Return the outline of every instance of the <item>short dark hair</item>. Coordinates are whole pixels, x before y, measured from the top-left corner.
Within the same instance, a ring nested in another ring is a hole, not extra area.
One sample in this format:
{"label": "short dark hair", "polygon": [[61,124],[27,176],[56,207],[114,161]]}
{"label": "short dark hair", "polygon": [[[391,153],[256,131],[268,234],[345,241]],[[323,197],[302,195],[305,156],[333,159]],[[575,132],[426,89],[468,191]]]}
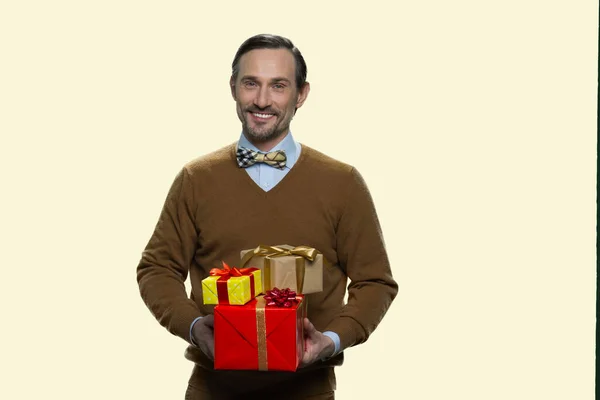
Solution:
{"label": "short dark hair", "polygon": [[282,36],[267,34],[259,34],[247,39],[239,48],[232,62],[232,77],[236,81],[239,70],[239,62],[241,57],[246,53],[252,50],[259,49],[275,49],[284,48],[289,50],[293,54],[295,61],[295,72],[296,86],[300,90],[306,81],[307,71],[307,67],[304,59],[299,49],[288,39]]}

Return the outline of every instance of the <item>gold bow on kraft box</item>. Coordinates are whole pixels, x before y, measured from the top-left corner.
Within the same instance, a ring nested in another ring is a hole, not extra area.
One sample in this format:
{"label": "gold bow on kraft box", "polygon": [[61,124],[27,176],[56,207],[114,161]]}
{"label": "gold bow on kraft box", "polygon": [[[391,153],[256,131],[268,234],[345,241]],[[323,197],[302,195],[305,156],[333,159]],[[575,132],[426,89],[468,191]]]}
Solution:
{"label": "gold bow on kraft box", "polygon": [[263,284],[263,290],[269,290],[275,287],[282,288],[289,288],[299,293],[306,294],[319,292],[323,291],[323,274],[324,256],[317,250],[307,246],[299,246],[295,247],[287,245],[269,246],[261,245],[253,249],[241,250],[241,267],[250,266],[257,267],[262,270]]}

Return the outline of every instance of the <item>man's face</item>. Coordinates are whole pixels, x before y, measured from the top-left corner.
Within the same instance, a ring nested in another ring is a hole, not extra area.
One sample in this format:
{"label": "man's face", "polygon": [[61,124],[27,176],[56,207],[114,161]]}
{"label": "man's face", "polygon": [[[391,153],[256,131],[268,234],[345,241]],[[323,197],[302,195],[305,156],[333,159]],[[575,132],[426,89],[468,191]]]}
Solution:
{"label": "man's face", "polygon": [[308,95],[309,87],[308,83],[298,92],[295,80],[295,63],[293,54],[288,49],[257,49],[250,51],[242,56],[239,63],[239,69],[236,81],[232,79],[230,83],[233,97],[236,101],[238,117],[242,123],[243,129],[249,140],[256,142],[266,142],[287,133],[296,108],[300,107]]}

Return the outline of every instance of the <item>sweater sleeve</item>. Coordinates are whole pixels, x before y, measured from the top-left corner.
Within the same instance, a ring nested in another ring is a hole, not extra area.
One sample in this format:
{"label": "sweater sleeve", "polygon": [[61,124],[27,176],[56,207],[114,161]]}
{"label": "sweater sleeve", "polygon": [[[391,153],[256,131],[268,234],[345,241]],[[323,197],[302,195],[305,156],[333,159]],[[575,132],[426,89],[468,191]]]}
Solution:
{"label": "sweater sleeve", "polygon": [[186,167],[179,172],[170,189],[155,229],[143,253],[137,269],[137,279],[142,299],[160,324],[173,334],[178,336],[191,343],[190,332],[191,323],[202,314],[196,304],[188,297],[184,283],[187,277],[190,265],[195,252],[198,233],[194,219],[194,202],[189,174]]}
{"label": "sweater sleeve", "polygon": [[393,278],[380,225],[371,195],[360,173],[353,167],[346,195],[346,204],[338,224],[336,234],[338,259],[341,267],[346,273],[350,281],[348,288],[348,301],[338,316],[324,330],[336,332],[340,336],[342,349],[365,342],[375,329],[387,311],[398,291],[398,286]]}

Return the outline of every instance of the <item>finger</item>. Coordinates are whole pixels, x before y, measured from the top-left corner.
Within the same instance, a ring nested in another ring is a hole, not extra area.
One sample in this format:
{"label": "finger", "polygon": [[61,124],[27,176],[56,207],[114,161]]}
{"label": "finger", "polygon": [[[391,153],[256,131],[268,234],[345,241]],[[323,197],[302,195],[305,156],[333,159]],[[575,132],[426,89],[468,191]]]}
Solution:
{"label": "finger", "polygon": [[306,348],[302,357],[301,364],[303,366],[307,366],[315,362],[317,358],[317,354],[315,352],[315,348],[312,346]]}
{"label": "finger", "polygon": [[308,318],[304,318],[304,328],[307,336],[313,336],[317,331],[313,324],[312,324]]}
{"label": "finger", "polygon": [[207,315],[209,316],[203,317],[201,321],[203,322],[205,326],[212,328],[214,327],[214,316],[211,314]]}
{"label": "finger", "polygon": [[208,345],[209,356],[211,360],[214,360],[214,343],[213,341],[209,341],[207,345]]}
{"label": "finger", "polygon": [[303,357],[298,366],[298,369],[304,368],[307,365],[305,361],[304,357]]}
{"label": "finger", "polygon": [[300,365],[302,367],[309,365],[312,363],[312,357],[311,353],[307,352],[306,351],[303,355]]}
{"label": "finger", "polygon": [[307,366],[308,364],[304,357],[300,363],[298,367],[299,368],[303,368]]}
{"label": "finger", "polygon": [[199,347],[200,347],[202,351],[209,359],[214,360],[214,340],[212,336],[204,334],[201,339],[202,341]]}

